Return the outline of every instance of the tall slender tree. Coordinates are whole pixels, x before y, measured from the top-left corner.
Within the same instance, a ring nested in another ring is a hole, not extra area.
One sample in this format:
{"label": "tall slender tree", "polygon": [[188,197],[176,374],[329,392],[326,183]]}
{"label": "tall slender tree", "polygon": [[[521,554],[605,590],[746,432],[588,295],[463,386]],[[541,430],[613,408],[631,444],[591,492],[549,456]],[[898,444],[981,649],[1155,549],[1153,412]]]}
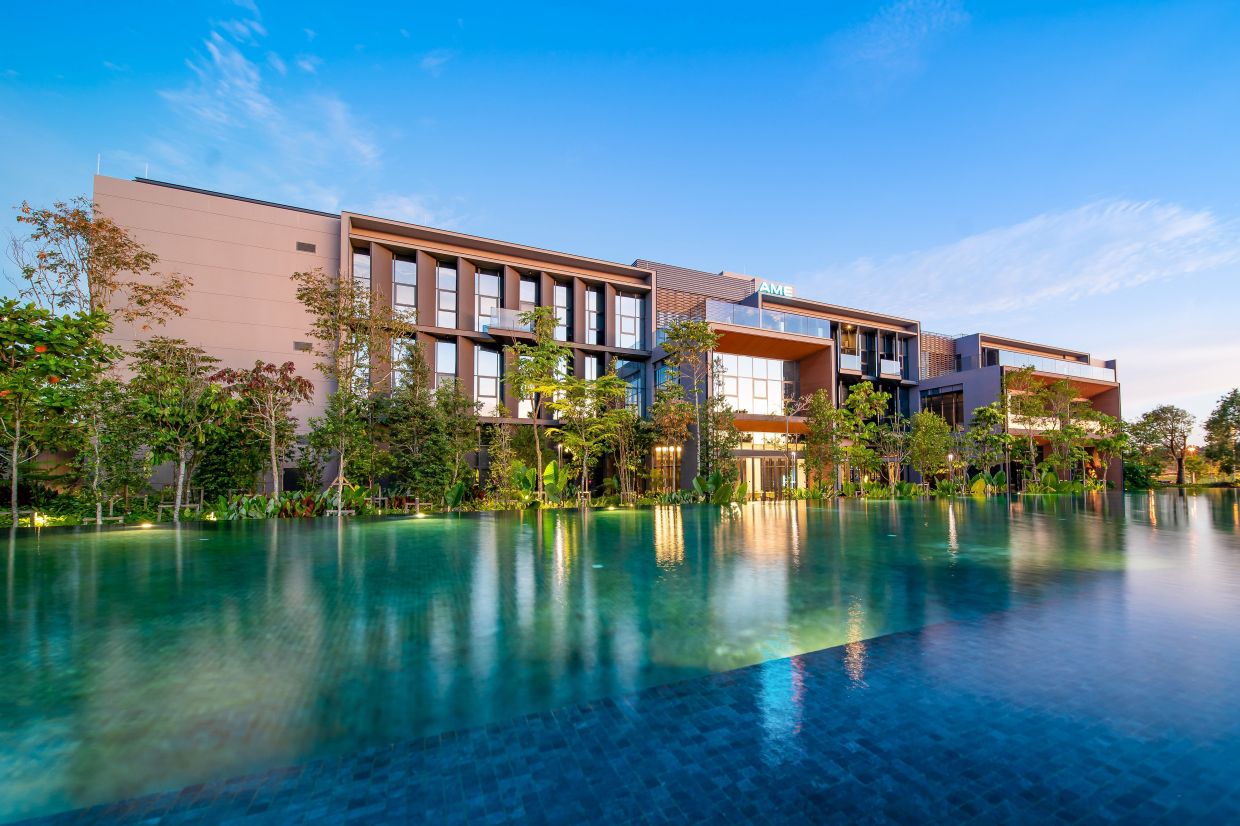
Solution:
{"label": "tall slender tree", "polygon": [[232,395],[240,402],[238,414],[244,427],[265,439],[268,447],[272,494],[278,497],[281,492],[280,460],[288,454],[294,440],[296,424],[291,411],[295,404],[310,400],[314,385],[307,379],[297,375],[294,363],[290,361],[278,366],[258,359],[253,368],[246,370],[227,368],[215,374],[211,380],[222,383],[224,391]]}
{"label": "tall slender tree", "polygon": [[226,392],[212,380],[218,361],[199,347],[187,344],[184,340],[161,337],[153,337],[137,344],[132,355],[133,378],[129,385],[137,413],[149,430],[156,459],[172,459],[175,470],[174,522],[179,522],[188,478],[187,471],[197,452],[207,441],[213,430],[234,411]]}
{"label": "tall slender tree", "polygon": [[573,351],[555,339],[556,319],[553,308],[544,306],[519,314],[519,321],[529,327],[533,335],[533,342],[517,342],[505,348],[513,357],[512,367],[508,374],[507,381],[515,396],[530,405],[537,469],[537,491],[540,502],[544,495],[543,466],[542,420],[550,402],[560,389]]}
{"label": "tall slender tree", "polygon": [[698,320],[673,320],[663,330],[664,338],[661,345],[666,354],[664,362],[675,370],[678,380],[683,381],[694,410],[694,437],[696,441],[696,475],[702,475],[704,470],[703,421],[708,391],[718,390],[710,385],[713,354],[718,345],[720,336],[707,322]]}

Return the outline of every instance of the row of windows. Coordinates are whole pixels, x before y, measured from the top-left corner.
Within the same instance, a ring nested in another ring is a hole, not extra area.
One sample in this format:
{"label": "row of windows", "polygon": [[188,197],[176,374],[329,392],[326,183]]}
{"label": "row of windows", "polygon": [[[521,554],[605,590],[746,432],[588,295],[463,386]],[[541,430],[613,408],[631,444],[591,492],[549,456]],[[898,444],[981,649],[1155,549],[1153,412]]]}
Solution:
{"label": "row of windows", "polygon": [[[456,264],[438,261],[435,271],[435,326],[457,330],[459,317],[458,274]],[[616,298],[616,346],[637,349],[643,347],[644,296],[620,291]],[[503,276],[499,270],[480,268],[475,271],[475,309],[476,329],[481,332],[503,305]],[[399,308],[412,309],[417,307],[417,266],[414,257],[396,256],[393,260],[393,304]],[[557,282],[553,286],[551,300],[556,322],[554,337],[561,341],[574,341],[573,318],[573,292],[571,285]],[[582,343],[605,344],[605,332],[602,288],[589,286],[585,292],[585,328]],[[518,312],[528,312],[540,305],[538,277],[520,276]],[[356,249],[353,254],[353,277],[362,288],[371,289],[371,264],[369,252]]]}
{"label": "row of windows", "polygon": [[722,392],[735,410],[764,415],[784,415],[784,401],[795,397],[797,392],[798,362],[722,353],[717,353],[716,358],[722,373]]}
{"label": "row of windows", "polygon": [[[497,415],[499,406],[502,402],[503,360],[500,349],[474,344],[474,398],[480,405],[480,414],[486,416]],[[434,343],[432,368],[435,388],[459,379],[457,344],[453,341],[438,340]],[[627,383],[626,405],[640,414],[644,411],[644,362],[616,359],[615,363],[616,373]],[[607,371],[606,357],[598,354],[587,354],[584,360],[584,378],[594,381]],[[402,382],[401,367],[410,355],[410,344],[404,341],[394,342],[392,349],[392,363],[397,366],[393,376],[398,387]],[[527,417],[532,416],[532,405],[526,400],[520,400],[517,415]],[[571,365],[566,361],[563,366],[563,374],[567,376]]]}

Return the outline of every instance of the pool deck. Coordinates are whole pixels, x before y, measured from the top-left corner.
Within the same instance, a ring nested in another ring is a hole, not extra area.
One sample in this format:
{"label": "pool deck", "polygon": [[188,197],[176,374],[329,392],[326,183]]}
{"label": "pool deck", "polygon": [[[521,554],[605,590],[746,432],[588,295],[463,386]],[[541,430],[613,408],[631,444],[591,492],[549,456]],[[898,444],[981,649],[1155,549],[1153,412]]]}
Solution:
{"label": "pool deck", "polygon": [[1161,622],[1159,610],[1134,610],[1123,576],[1103,576],[1081,589],[974,619],[951,622],[486,726],[265,773],[41,818],[31,823],[182,823],[574,822],[1033,822],[1240,822],[1240,641],[1235,633],[1182,635],[1183,624]]}

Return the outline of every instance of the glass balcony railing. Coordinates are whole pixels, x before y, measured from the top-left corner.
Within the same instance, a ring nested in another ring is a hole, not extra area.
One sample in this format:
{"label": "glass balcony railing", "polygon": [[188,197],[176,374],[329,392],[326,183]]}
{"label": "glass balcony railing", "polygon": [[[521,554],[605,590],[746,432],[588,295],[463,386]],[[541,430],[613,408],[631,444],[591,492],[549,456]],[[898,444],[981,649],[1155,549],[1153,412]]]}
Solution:
{"label": "glass balcony railing", "polygon": [[492,328],[499,330],[530,332],[532,328],[531,324],[520,319],[524,311],[513,309],[493,308],[490,315],[483,322],[482,328],[484,332],[490,332]]}
{"label": "glass balcony railing", "polygon": [[839,369],[861,372],[861,356],[857,354],[840,353],[839,358]]}
{"label": "glass balcony railing", "polygon": [[706,299],[706,320],[715,322],[828,339],[832,338],[830,320],[784,311],[760,310],[759,308],[716,300]]}
{"label": "glass balcony railing", "polygon": [[879,360],[880,375],[885,376],[900,377],[902,373],[900,362],[894,359],[884,359]]}
{"label": "glass balcony railing", "polygon": [[1057,374],[1067,376],[1115,382],[1115,370],[1075,361],[1063,360],[1006,350],[998,350],[998,364],[1007,367],[1021,368],[1031,366],[1037,371]]}

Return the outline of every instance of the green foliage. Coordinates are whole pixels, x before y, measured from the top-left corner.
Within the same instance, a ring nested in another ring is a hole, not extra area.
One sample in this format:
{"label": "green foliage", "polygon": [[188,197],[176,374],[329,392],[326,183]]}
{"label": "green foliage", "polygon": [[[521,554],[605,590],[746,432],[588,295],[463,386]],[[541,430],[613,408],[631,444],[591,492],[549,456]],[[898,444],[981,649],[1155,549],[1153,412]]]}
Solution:
{"label": "green foliage", "polygon": [[1205,436],[1205,456],[1217,462],[1222,472],[1231,475],[1233,484],[1240,483],[1240,387],[1230,391],[1222,396],[1204,424]]}
{"label": "green foliage", "polygon": [[106,314],[81,312],[59,316],[48,310],[7,298],[0,300],[0,429],[6,441],[5,457],[10,477],[10,518],[16,522],[18,480],[21,465],[38,453],[39,447],[54,438],[74,397],[73,389],[90,382],[100,375],[117,355],[116,349],[103,344],[100,339],[111,326]]}
{"label": "green foliage", "polygon": [[209,433],[201,449],[192,474],[195,486],[201,489],[205,498],[214,499],[241,491],[253,492],[260,473],[265,469],[267,446],[262,435],[245,426],[235,417],[222,422]]}
{"label": "green foliage", "polygon": [[1123,479],[1125,489],[1131,491],[1142,491],[1154,488],[1157,484],[1157,476],[1161,469],[1161,463],[1151,455],[1138,451],[1129,451],[1123,455]]}
{"label": "green foliage", "polygon": [[[725,428],[721,434],[715,433],[720,423],[716,415],[714,422],[709,400],[721,396],[722,368],[715,364],[715,392],[709,394],[707,382],[711,374],[710,354],[717,348],[720,336],[707,322],[698,320],[674,320],[663,328],[662,348],[666,354],[664,362],[676,372],[677,384],[683,384],[694,413],[694,432],[697,442],[697,473],[702,474],[720,468],[719,455],[715,448],[722,441],[726,441],[729,435]],[[674,438],[669,444],[675,444]]]}
{"label": "green foliage", "polygon": [[912,416],[909,453],[911,466],[922,475],[924,481],[928,483],[930,478],[945,471],[947,464],[947,457],[953,446],[950,427],[943,417],[931,411],[921,411]]}
{"label": "green foliage", "polygon": [[747,484],[730,479],[718,471],[714,471],[708,476],[699,476],[694,478],[693,483],[694,492],[703,500],[719,505],[726,505],[736,502],[744,501],[747,495]]}
{"label": "green foliage", "polygon": [[566,497],[569,481],[569,477],[564,467],[556,459],[547,463],[541,476],[541,486],[546,502],[553,505],[558,504]]}
{"label": "green foliage", "polygon": [[809,398],[806,408],[806,423],[808,432],[805,441],[805,463],[811,479],[834,490],[836,485],[837,468],[846,458],[844,443],[848,436],[848,413],[833,405],[829,392],[819,388]]}
{"label": "green foliage", "polygon": [[1177,484],[1184,484],[1184,462],[1188,449],[1188,443],[1196,418],[1184,409],[1171,405],[1161,405],[1146,413],[1136,422],[1129,427],[1134,442],[1139,447],[1163,452],[1177,464]]}

